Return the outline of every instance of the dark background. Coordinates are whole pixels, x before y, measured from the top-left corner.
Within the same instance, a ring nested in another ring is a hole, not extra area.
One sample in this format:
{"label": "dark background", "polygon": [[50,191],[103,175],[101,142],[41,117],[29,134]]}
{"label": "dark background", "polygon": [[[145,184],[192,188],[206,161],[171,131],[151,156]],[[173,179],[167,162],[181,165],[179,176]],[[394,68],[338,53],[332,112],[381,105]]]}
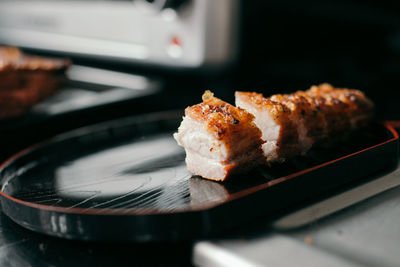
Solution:
{"label": "dark background", "polygon": [[[316,0],[296,1],[242,1],[241,46],[239,59],[236,66],[226,77],[226,98],[233,101],[233,90],[254,90],[269,94],[281,92],[290,92],[307,89],[312,85],[327,82],[339,87],[347,87],[363,90],[375,101],[377,114],[380,119],[399,119],[400,112],[396,105],[400,99],[399,83],[400,79],[400,5],[394,1],[320,1]],[[221,85],[216,84],[209,87],[219,89]],[[188,88],[193,88],[189,81]]]}
{"label": "dark background", "polygon": [[[202,93],[206,88],[215,91],[217,95],[233,103],[233,91],[238,90],[258,91],[267,94],[291,92],[306,89],[315,84],[328,82],[337,87],[346,87],[363,90],[376,104],[376,112],[379,119],[384,120],[400,118],[400,112],[396,107],[400,97],[398,86],[400,79],[400,3],[396,1],[357,1],[310,0],[300,1],[282,0],[253,0],[251,1],[241,1],[240,20],[239,56],[235,64],[229,68],[222,71],[215,72],[204,70],[172,70],[117,64],[99,61],[76,59],[76,62],[83,63],[148,75],[152,74],[160,76],[166,81],[165,88],[161,103],[154,103],[154,109],[159,105],[165,108],[175,107],[180,108],[200,102]],[[165,96],[173,102],[165,104]]]}
{"label": "dark background", "polygon": [[[338,87],[345,87],[356,88],[364,91],[376,102],[377,114],[381,119],[398,119],[400,114],[396,106],[400,95],[398,87],[400,76],[400,6],[397,1],[325,1],[307,0],[303,1],[251,1],[252,3],[244,3],[243,10],[245,14],[242,32],[242,38],[243,44],[238,73],[240,88],[258,88],[271,92],[290,91],[308,88],[310,85],[325,82],[329,82]],[[256,6],[262,4],[262,8]]]}

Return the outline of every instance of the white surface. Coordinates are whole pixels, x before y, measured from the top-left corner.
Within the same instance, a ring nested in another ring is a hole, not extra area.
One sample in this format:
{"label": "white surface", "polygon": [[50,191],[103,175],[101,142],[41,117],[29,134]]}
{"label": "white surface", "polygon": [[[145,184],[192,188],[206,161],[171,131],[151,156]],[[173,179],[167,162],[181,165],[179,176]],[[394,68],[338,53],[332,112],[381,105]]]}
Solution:
{"label": "white surface", "polygon": [[223,243],[199,242],[194,249],[194,263],[200,266],[220,267],[225,266],[272,266],[276,267],[299,266],[317,267],[322,266],[327,267],[354,266],[362,266],[342,258],[338,258],[322,250],[316,249],[297,240],[283,235],[275,234],[267,237],[255,240],[249,243],[242,241]]}
{"label": "white surface", "polygon": [[[236,55],[238,12],[238,0],[190,0],[177,11],[165,9],[161,10],[157,7],[144,1],[37,1],[21,0],[19,1],[0,1],[0,42],[5,44],[37,49],[54,51],[67,54],[91,56],[130,62],[137,64],[153,64],[168,67],[181,67],[194,68],[206,65],[222,66],[230,63]],[[172,40],[177,37],[181,44],[174,44]]]}

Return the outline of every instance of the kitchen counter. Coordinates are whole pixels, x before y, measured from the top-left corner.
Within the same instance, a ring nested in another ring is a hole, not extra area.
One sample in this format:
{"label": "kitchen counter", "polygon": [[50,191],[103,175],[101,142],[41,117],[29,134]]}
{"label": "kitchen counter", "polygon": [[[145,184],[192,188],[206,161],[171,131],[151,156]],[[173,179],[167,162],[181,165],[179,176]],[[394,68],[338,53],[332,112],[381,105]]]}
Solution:
{"label": "kitchen counter", "polygon": [[400,266],[400,226],[400,167],[393,172],[378,178],[339,193],[286,215],[268,224],[259,221],[250,227],[251,231],[241,233],[235,238],[198,242],[194,247],[194,263],[203,266],[388,266]]}

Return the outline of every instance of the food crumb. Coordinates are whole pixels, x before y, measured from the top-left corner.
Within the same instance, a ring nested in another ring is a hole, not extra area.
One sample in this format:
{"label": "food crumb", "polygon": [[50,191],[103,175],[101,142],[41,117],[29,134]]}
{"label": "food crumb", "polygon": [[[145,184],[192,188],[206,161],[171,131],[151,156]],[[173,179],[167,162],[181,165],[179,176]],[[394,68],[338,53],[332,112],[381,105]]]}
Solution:
{"label": "food crumb", "polygon": [[307,245],[311,245],[313,241],[311,236],[306,236],[304,240],[304,241]]}
{"label": "food crumb", "polygon": [[202,96],[202,100],[205,102],[209,100],[214,97],[214,95],[210,90],[206,90]]}

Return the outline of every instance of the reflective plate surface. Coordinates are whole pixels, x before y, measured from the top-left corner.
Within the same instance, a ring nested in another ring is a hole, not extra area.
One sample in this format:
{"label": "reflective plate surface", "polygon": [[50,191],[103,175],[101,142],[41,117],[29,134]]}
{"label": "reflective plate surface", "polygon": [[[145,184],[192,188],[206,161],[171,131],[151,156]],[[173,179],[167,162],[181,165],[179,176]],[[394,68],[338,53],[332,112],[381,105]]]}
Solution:
{"label": "reflective plate surface", "polygon": [[[66,133],[44,143],[28,148],[3,164],[0,171],[2,204],[5,213],[22,226],[40,232],[65,238],[91,240],[148,241],[193,239],[212,235],[239,225],[260,215],[272,214],[297,202],[325,192],[383,169],[392,168],[396,165],[397,135],[389,127],[378,124],[345,142],[332,147],[315,149],[306,156],[297,158],[271,168],[259,168],[250,173],[240,175],[224,183],[218,183],[193,176],[186,170],[184,151],[171,136],[180,124],[182,113],[172,111],[116,120]],[[354,164],[365,164],[363,169],[353,169]],[[262,203],[276,203],[273,205],[266,205]]]}

